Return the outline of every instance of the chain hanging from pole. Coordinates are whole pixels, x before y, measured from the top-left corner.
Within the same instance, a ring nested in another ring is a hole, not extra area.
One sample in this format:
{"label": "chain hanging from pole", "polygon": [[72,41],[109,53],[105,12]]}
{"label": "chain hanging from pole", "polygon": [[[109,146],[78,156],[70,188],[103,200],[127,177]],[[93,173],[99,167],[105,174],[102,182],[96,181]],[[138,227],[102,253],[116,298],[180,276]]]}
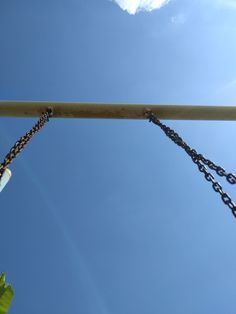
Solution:
{"label": "chain hanging from pole", "polygon": [[35,125],[23,136],[16,142],[9,152],[5,157],[2,163],[0,163],[0,182],[4,174],[7,169],[9,172],[8,167],[11,163],[23,149],[25,146],[37,132],[39,132],[49,120],[49,119],[53,114],[53,110],[50,108],[46,108],[48,109],[44,112],[43,112],[41,116]]}
{"label": "chain hanging from pole", "polygon": [[150,122],[154,123],[155,125],[159,126],[166,135],[168,137],[177,145],[183,149],[184,149],[186,153],[190,156],[192,160],[198,167],[199,171],[203,173],[207,181],[212,183],[212,186],[215,192],[219,193],[223,202],[229,207],[231,211],[236,219],[236,206],[229,195],[225,192],[223,190],[220,184],[217,182],[212,174],[208,172],[206,166],[217,173],[220,177],[225,177],[227,181],[231,184],[236,184],[236,176],[231,173],[227,173],[222,167],[218,166],[213,162],[211,160],[207,159],[202,155],[197,153],[196,149],[193,149],[187,144],[184,141],[175,131],[159,121],[157,117],[150,110],[146,110],[146,115]]}

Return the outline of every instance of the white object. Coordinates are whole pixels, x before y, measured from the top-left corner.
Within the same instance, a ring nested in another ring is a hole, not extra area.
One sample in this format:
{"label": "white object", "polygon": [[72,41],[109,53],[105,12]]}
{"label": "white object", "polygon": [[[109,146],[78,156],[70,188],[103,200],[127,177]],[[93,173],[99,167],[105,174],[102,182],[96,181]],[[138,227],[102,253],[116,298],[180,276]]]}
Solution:
{"label": "white object", "polygon": [[4,172],[0,180],[0,192],[1,192],[9,181],[12,175],[11,171],[9,171],[11,170],[7,168]]}

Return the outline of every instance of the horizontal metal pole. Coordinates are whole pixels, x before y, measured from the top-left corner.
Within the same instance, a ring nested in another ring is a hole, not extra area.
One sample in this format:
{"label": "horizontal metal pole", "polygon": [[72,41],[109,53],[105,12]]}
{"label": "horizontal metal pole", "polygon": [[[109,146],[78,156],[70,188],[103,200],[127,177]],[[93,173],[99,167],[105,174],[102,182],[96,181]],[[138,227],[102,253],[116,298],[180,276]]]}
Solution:
{"label": "horizontal metal pole", "polygon": [[0,101],[0,116],[7,117],[37,117],[50,106],[53,110],[53,118],[85,118],[118,119],[146,119],[145,114],[149,108],[159,119],[168,120],[236,120],[236,106],[198,106],[176,105],[151,105],[147,104],[143,105],[131,104],[104,104],[60,102],[26,101]]}

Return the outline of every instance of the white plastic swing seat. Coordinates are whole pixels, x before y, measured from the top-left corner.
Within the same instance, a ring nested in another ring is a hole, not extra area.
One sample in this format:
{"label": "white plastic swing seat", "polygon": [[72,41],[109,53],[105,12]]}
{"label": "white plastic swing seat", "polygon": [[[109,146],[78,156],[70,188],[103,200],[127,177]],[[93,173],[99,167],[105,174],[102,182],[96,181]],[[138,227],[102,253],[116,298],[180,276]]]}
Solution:
{"label": "white plastic swing seat", "polygon": [[12,175],[11,171],[9,171],[11,170],[7,168],[4,172],[0,180],[0,192],[1,192],[9,181]]}

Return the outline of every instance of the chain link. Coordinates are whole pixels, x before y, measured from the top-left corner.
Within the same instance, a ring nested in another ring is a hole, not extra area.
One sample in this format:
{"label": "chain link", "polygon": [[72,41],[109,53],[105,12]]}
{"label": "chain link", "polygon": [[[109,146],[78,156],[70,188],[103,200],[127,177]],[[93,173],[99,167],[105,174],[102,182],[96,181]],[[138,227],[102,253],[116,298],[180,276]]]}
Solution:
{"label": "chain link", "polygon": [[146,115],[149,121],[160,127],[167,136],[176,144],[180,147],[184,149],[186,153],[190,156],[193,162],[197,165],[200,172],[204,174],[204,176],[207,181],[212,183],[212,186],[215,192],[219,193],[224,204],[228,206],[236,219],[236,206],[229,195],[223,191],[221,185],[217,182],[212,174],[208,172],[206,166],[212,170],[214,170],[218,175],[222,177],[224,176],[229,183],[234,184],[236,183],[236,176],[231,173],[227,173],[222,167],[218,166],[213,162],[211,160],[207,159],[202,155],[197,153],[197,151],[193,149],[173,130],[158,120],[157,118],[151,111],[147,110]]}
{"label": "chain link", "polygon": [[0,165],[0,179],[8,166],[17,156],[23,149],[25,146],[31,139],[36,133],[42,129],[46,122],[48,122],[50,117],[52,117],[54,111],[50,108],[48,108],[41,116],[36,124],[23,136],[16,142],[9,152],[5,157],[3,162]]}
{"label": "chain link", "polygon": [[[176,132],[159,121],[155,115],[152,112],[148,110],[146,114],[150,122],[152,122],[156,125],[160,127],[167,136],[176,144],[180,147],[184,149],[191,158],[194,163],[198,166],[199,171],[203,173],[206,180],[212,183],[213,190],[220,194],[222,200],[230,209],[236,219],[236,206],[229,195],[223,191],[221,185],[217,182],[212,174],[208,172],[206,166],[215,171],[218,175],[222,177],[224,176],[229,183],[234,184],[236,183],[236,176],[231,173],[227,173],[222,167],[218,166],[213,162],[202,155],[197,153],[197,151],[191,148]],[[36,133],[40,131],[49,120],[50,116],[51,118],[53,114],[52,108],[48,108],[41,116],[37,123],[23,136],[16,142],[4,159],[4,160],[0,165],[0,179],[8,166],[17,156]]]}

